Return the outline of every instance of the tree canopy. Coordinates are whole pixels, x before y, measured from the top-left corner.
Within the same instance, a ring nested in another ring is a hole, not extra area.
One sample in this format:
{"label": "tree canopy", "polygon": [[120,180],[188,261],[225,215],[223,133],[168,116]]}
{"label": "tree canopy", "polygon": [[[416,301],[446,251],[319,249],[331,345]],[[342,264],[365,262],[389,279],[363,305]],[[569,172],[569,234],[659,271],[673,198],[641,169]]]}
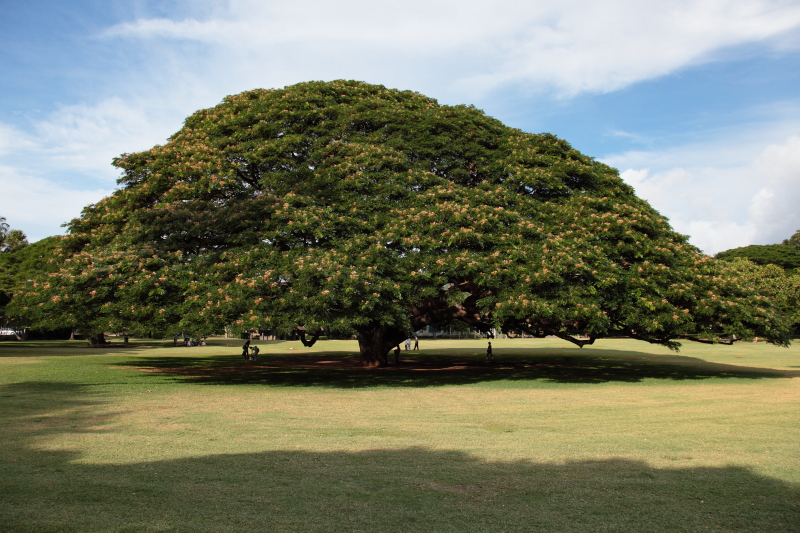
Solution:
{"label": "tree canopy", "polygon": [[744,283],[755,288],[759,295],[768,297],[786,320],[792,325],[794,333],[800,333],[800,273],[796,270],[787,271],[775,264],[761,265],[744,258],[733,258],[726,265],[729,275],[737,277]]}
{"label": "tree canopy", "polygon": [[791,245],[783,244],[774,244],[770,245],[751,245],[719,252],[715,257],[722,260],[746,259],[758,265],[776,265],[784,269],[791,269],[800,268],[800,250]]}
{"label": "tree canopy", "polygon": [[39,281],[13,301],[16,310],[31,319],[81,323],[109,331],[139,324],[162,330],[171,325],[204,334],[224,327],[357,334],[365,365],[386,364],[386,353],[415,330],[459,320],[488,333],[493,328],[536,335],[556,335],[581,345],[605,336],[625,335],[673,347],[682,336],[710,340],[722,334],[757,335],[785,345],[788,331],[764,297],[722,275],[722,266],[687,243],[687,238],[673,231],[666,220],[619,178],[617,171],[584,155],[553,135],[526,133],[504,125],[471,106],[446,106],[417,93],[352,81],[304,83],[276,90],[255,90],[228,97],[218,106],[195,112],[165,145],[119,157],[114,162],[122,171],[118,190],[73,219],[62,247],[61,271]]}
{"label": "tree canopy", "polygon": [[51,261],[55,256],[55,251],[62,237],[52,236],[29,245],[7,248],[0,255],[0,327],[20,324],[9,324],[9,318],[6,314],[6,307],[14,294],[24,292],[29,281],[39,277],[46,273],[56,270],[57,266]]}

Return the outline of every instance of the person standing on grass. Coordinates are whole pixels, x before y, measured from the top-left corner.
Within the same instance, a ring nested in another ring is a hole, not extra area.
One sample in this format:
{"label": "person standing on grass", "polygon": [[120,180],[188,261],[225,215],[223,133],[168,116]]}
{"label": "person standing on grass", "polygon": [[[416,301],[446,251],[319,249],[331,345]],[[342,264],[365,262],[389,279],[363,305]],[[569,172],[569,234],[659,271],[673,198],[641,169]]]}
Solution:
{"label": "person standing on grass", "polygon": [[249,359],[249,356],[250,340],[248,339],[242,348],[243,350],[242,355],[246,360]]}
{"label": "person standing on grass", "polygon": [[396,364],[399,364],[399,356],[401,352],[400,345],[398,344],[395,349],[394,351],[395,361]]}
{"label": "person standing on grass", "polygon": [[488,342],[488,345],[486,355],[486,360],[488,361],[493,360],[493,355],[491,342]]}
{"label": "person standing on grass", "polygon": [[251,358],[249,358],[253,361],[257,361],[257,358],[260,351],[258,347],[259,346],[254,345],[250,348]]}
{"label": "person standing on grass", "polygon": [[405,349],[406,351],[410,350],[411,344],[410,338],[407,338],[405,341]]}
{"label": "person standing on grass", "polygon": [[415,334],[414,341],[414,345],[413,350],[419,350],[419,341],[417,336]]}

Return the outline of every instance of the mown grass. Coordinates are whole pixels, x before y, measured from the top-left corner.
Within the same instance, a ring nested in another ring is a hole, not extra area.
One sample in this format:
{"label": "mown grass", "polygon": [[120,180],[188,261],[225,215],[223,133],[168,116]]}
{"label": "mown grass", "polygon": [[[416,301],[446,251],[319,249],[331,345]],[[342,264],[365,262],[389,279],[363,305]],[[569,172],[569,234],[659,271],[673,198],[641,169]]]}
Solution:
{"label": "mown grass", "polygon": [[240,341],[217,339],[205,348],[173,348],[170,341],[136,341],[128,347],[88,348],[82,342],[0,342],[0,531],[800,531],[800,345],[785,350],[763,344],[726,346],[688,345],[678,354],[630,340],[606,340],[581,350],[558,340],[493,340],[496,362],[485,363],[485,341],[422,341],[420,353],[403,352],[400,365],[371,371],[357,367],[355,341],[321,341],[309,350],[297,342],[258,342],[263,352],[257,364],[241,359]]}

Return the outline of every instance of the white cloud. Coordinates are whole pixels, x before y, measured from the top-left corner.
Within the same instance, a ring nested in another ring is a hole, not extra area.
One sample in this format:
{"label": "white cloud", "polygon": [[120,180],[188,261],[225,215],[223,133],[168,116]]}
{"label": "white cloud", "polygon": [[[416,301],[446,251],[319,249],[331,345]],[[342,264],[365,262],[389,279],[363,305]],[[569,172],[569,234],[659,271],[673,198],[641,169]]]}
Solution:
{"label": "white cloud", "polygon": [[753,171],[761,186],[750,207],[750,217],[758,228],[757,239],[778,242],[789,237],[800,228],[800,215],[797,210],[800,205],[800,137],[792,136],[782,144],[775,144],[767,146],[754,162]]}
{"label": "white cloud", "polygon": [[96,202],[112,192],[104,189],[86,190],[70,189],[41,178],[20,174],[16,169],[0,166],[0,214],[5,217],[10,225],[14,228],[23,230],[32,242],[48,236],[62,232],[53,229],[78,216],[84,206]]}
{"label": "white cloud", "polygon": [[99,178],[115,178],[118,173],[111,165],[112,159],[122,153],[146,149],[157,143],[165,141],[167,136],[179,128],[180,122],[172,117],[161,114],[159,108],[145,102],[140,106],[113,96],[94,105],[75,105],[62,107],[46,118],[34,124],[34,133],[29,138],[28,149],[35,149],[48,156],[48,164],[64,169],[68,172],[87,172]]}
{"label": "white cloud", "polygon": [[[636,189],[638,195],[646,199],[659,211],[669,217],[676,230],[691,236],[691,242],[709,254],[744,245],[778,243],[800,229],[797,207],[800,203],[800,137],[794,135],[772,142],[752,143],[751,139],[736,139],[726,138],[703,144],[692,145],[657,153],[638,152],[605,158],[606,162],[623,170],[621,177]],[[657,164],[656,170],[638,166],[645,161]]]}
{"label": "white cloud", "polygon": [[122,153],[145,149],[165,140],[167,136],[178,128],[183,117],[181,110],[165,113],[157,106],[146,107],[124,102],[118,98],[110,98],[93,105],[64,106],[40,121],[33,122],[29,132],[25,133],[9,125],[0,124],[0,216],[6,217],[11,225],[26,232],[32,241],[61,232],[60,225],[78,216],[84,206],[99,200],[110,193],[120,172],[112,166],[112,159]]}
{"label": "white cloud", "polygon": [[730,221],[695,220],[688,221],[678,220],[673,222],[676,231],[691,236],[690,242],[696,245],[707,253],[712,254],[729,249],[752,244],[756,231],[755,226],[749,222],[742,224]]}
{"label": "white cloud", "polygon": [[25,134],[12,126],[0,123],[0,157],[16,151],[30,149],[35,147],[35,143]]}
{"label": "white cloud", "polygon": [[[740,44],[769,40],[780,49],[797,46],[797,39],[788,37],[800,26],[800,4],[775,0],[678,0],[659,2],[566,0],[558,3],[499,0],[492,3],[462,0],[411,0],[401,3],[377,2],[373,0],[271,2],[232,0],[225,9],[211,9],[211,15],[175,20],[163,18],[142,19],[110,28],[104,36],[144,39],[172,39],[198,41],[229,50],[213,61],[231,62],[233,57],[246,58],[240,65],[242,72],[263,72],[290,83],[330,73],[331,77],[349,76],[370,81],[378,74],[380,80],[414,79],[421,69],[434,78],[437,71],[445,73],[455,91],[472,95],[511,83],[554,89],[567,96],[583,91],[610,91],[711,59],[717,51]],[[225,69],[237,68],[227,63]]]}

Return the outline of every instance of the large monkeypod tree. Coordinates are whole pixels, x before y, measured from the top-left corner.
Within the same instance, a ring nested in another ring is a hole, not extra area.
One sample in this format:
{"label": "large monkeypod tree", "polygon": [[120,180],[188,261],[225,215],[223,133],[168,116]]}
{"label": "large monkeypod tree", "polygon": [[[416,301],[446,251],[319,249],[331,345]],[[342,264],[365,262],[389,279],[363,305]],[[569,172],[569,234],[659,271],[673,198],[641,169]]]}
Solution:
{"label": "large monkeypod tree", "polygon": [[460,320],[477,329],[559,336],[582,346],[602,337],[623,335],[673,347],[681,337],[709,341],[725,334],[745,338],[757,335],[779,344],[787,343],[786,325],[771,311],[770,303],[738,280],[723,276],[721,268],[673,231],[666,220],[619,178],[617,171],[574,150],[568,143],[548,134],[531,134],[510,128],[470,106],[444,106],[420,94],[352,81],[304,83],[277,90],[254,90],[226,98],[219,106],[194,113],[165,145],[122,156],[113,163],[123,171],[115,194],[85,209],[81,218],[72,221],[62,249],[62,269],[15,299],[18,312],[65,317],[80,305],[82,319],[103,327],[174,323],[202,334],[228,326],[302,332],[306,335],[349,333],[357,335],[364,365],[384,365],[390,349],[420,327]]}

